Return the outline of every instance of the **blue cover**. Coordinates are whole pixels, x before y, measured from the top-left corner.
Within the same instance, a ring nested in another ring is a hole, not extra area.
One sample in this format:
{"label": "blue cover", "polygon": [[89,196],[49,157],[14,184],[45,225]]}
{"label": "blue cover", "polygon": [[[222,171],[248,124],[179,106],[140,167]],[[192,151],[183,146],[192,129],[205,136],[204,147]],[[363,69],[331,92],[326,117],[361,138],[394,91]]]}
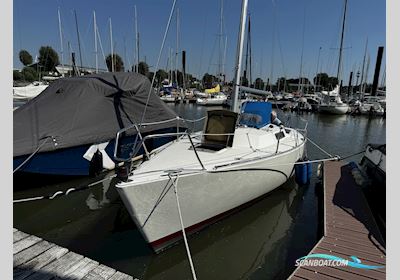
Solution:
{"label": "blue cover", "polygon": [[270,123],[271,123],[272,104],[268,102],[260,101],[247,101],[242,104],[241,114],[239,123],[246,126],[251,127],[260,128]]}

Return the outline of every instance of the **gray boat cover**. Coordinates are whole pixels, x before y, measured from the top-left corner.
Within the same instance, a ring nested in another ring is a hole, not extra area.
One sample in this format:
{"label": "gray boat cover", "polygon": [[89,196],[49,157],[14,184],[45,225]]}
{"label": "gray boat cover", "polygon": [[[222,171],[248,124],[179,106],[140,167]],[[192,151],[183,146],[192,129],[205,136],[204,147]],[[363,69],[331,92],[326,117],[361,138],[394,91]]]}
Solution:
{"label": "gray boat cover", "polygon": [[[40,147],[40,152],[50,151],[87,144],[96,144],[108,141],[115,138],[118,131],[123,128],[135,123],[140,124],[148,96],[150,91],[149,99],[143,123],[157,122],[176,118],[176,113],[166,105],[152,89],[150,90],[151,84],[147,77],[136,73],[128,72],[117,72],[83,76],[79,77],[63,78],[53,82],[40,94],[13,112],[13,156],[28,155],[34,152]],[[178,126],[176,121],[140,127],[143,133]],[[180,120],[179,127],[185,127],[184,123]],[[135,134],[134,128],[127,134]]]}

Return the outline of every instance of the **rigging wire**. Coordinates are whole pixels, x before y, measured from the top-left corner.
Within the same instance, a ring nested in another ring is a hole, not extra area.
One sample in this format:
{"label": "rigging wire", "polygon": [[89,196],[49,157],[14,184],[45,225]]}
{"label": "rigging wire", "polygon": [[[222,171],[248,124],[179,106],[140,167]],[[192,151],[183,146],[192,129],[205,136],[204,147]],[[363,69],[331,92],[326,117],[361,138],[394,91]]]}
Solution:
{"label": "rigging wire", "polygon": [[[160,61],[162,53],[165,43],[168,32],[175,7],[176,3],[177,0],[174,0],[170,13],[167,25],[165,31],[161,46],[158,57],[154,72],[155,73],[157,73],[159,66]],[[155,76],[157,75],[153,75],[150,88],[149,87],[149,91],[144,109],[139,126],[139,128],[141,127],[145,117],[146,112],[150,98],[150,96],[153,90],[153,86],[155,81]]]}

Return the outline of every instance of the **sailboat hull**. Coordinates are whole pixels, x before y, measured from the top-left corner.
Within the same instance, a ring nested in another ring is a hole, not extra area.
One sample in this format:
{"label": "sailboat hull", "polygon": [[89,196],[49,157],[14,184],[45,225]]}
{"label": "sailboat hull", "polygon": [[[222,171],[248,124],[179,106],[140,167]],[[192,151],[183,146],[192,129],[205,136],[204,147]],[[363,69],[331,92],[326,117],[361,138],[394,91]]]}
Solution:
{"label": "sailboat hull", "polygon": [[345,114],[349,111],[349,106],[346,104],[340,104],[336,105],[320,105],[318,109],[320,113],[336,114],[340,115]]}
{"label": "sailboat hull", "polygon": [[[234,166],[211,172],[197,172],[179,177],[177,185],[180,204],[184,225],[188,232],[193,232],[223,217],[232,211],[270,192],[286,182],[293,172],[295,162],[302,157],[304,149],[304,142],[294,149],[275,156],[257,160],[244,164]],[[166,179],[136,183],[132,182],[122,183],[117,186],[118,191],[127,209],[146,240],[157,253],[181,238],[181,229],[174,187],[170,178],[165,175]]]}

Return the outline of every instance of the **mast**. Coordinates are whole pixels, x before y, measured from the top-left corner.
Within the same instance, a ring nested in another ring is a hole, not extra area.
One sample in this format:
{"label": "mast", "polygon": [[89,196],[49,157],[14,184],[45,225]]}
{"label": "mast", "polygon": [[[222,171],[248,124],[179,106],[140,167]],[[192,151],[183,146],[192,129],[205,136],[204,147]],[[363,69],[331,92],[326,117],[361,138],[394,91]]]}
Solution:
{"label": "mast", "polygon": [[219,58],[218,69],[218,73],[217,77],[219,77],[219,80],[222,81],[223,73],[222,74],[223,68],[222,64],[223,62],[223,22],[223,0],[221,0],[220,15],[220,25],[219,44]]}
{"label": "mast", "polygon": [[[247,73],[250,72],[249,78],[248,82],[250,87],[252,81],[251,78],[251,27],[250,18],[250,14],[249,12],[249,17],[247,29],[247,34],[246,53],[246,60],[244,72],[244,78],[247,79]],[[249,64],[250,66],[249,68],[248,66]],[[249,69],[250,68],[250,71],[248,71]]]}
{"label": "mast", "polygon": [[178,87],[178,65],[177,60],[178,62],[179,44],[179,8],[177,8],[176,19],[176,44],[175,61],[175,79],[177,87]]}
{"label": "mast", "polygon": [[[345,23],[347,7],[347,1],[349,0],[345,0],[344,12],[343,17],[342,28],[340,45],[339,52],[339,57],[337,74],[337,78],[339,85],[340,83],[341,75],[342,57],[343,43],[344,39]],[[340,93],[340,86],[339,88],[339,95]]]}
{"label": "mast", "polygon": [[366,41],[364,54],[362,67],[361,74],[360,87],[359,91],[362,92],[363,92],[363,87],[364,75],[364,71],[365,63],[367,52],[368,41],[368,37],[367,37]]}
{"label": "mast", "polygon": [[318,81],[318,77],[319,67],[320,53],[322,48],[320,45],[319,49],[317,61],[316,75],[315,78],[316,79],[314,83],[315,87],[314,90],[315,93],[317,91]]}
{"label": "mast", "polygon": [[235,112],[239,112],[238,103],[239,91],[240,83],[241,65],[243,52],[244,34],[245,30],[246,18],[247,14],[248,0],[242,0],[242,4],[241,15],[240,25],[238,37],[237,53],[236,62],[236,71],[235,76],[234,93],[232,107],[231,109]]}
{"label": "mast", "polygon": [[[60,43],[60,48],[61,60],[61,64],[64,72],[63,53],[63,47],[62,32],[61,23],[60,8],[58,8],[58,17],[59,27]],[[64,77],[64,73],[63,71],[62,73],[62,77]]]}
{"label": "mast", "polygon": [[109,22],[110,38],[111,55],[111,72],[115,72],[114,65],[114,59],[113,46],[112,29],[112,25],[111,18],[109,18]]}
{"label": "mast", "polygon": [[370,60],[370,56],[368,53],[367,58],[367,60],[365,74],[364,73],[365,83],[363,85],[363,98],[364,96],[365,90],[367,83],[369,70]]}
{"label": "mast", "polygon": [[135,23],[135,45],[134,66],[135,72],[138,72],[139,56],[139,36],[138,32],[137,15],[137,10],[136,5],[134,5],[134,9]]}
{"label": "mast", "polygon": [[[272,7],[273,11],[272,22],[273,20],[272,26],[272,30],[271,49],[271,59],[270,78],[271,84],[269,89],[272,93],[273,89],[274,76],[273,78],[274,72],[274,57],[275,41],[276,17],[276,8],[275,1],[272,1]],[[279,86],[277,87],[279,88]],[[277,90],[279,91],[279,89]]]}
{"label": "mast", "polygon": [[225,36],[224,54],[223,58],[222,69],[223,80],[223,84],[225,84],[225,66],[226,60],[227,44],[227,36]]}
{"label": "mast", "polygon": [[173,54],[172,56],[173,52],[173,50],[174,49],[170,48],[170,55],[169,53],[170,60],[169,58],[170,62],[170,66],[169,64],[170,72],[169,70],[171,79],[170,82],[171,86],[173,82],[173,67],[172,60]]}
{"label": "mast", "polygon": [[248,24],[249,30],[248,38],[249,46],[249,87],[251,86],[252,82],[252,55],[251,38],[251,27],[250,29],[251,24],[250,17],[250,13],[249,15],[249,20]]}
{"label": "mast", "polygon": [[82,71],[83,66],[82,65],[82,56],[81,49],[80,40],[80,36],[78,26],[78,24],[76,10],[74,10],[75,19],[76,27],[78,41],[78,45],[80,58],[80,67]]}
{"label": "mast", "polygon": [[95,65],[96,73],[98,73],[98,56],[97,39],[97,29],[96,16],[95,11],[93,11],[94,33],[95,50]]}
{"label": "mast", "polygon": [[300,67],[300,71],[298,87],[298,92],[302,91],[302,71],[303,63],[304,45],[305,30],[305,26],[306,14],[305,16],[306,10],[304,5],[303,27],[302,38],[302,47],[301,54]]}

